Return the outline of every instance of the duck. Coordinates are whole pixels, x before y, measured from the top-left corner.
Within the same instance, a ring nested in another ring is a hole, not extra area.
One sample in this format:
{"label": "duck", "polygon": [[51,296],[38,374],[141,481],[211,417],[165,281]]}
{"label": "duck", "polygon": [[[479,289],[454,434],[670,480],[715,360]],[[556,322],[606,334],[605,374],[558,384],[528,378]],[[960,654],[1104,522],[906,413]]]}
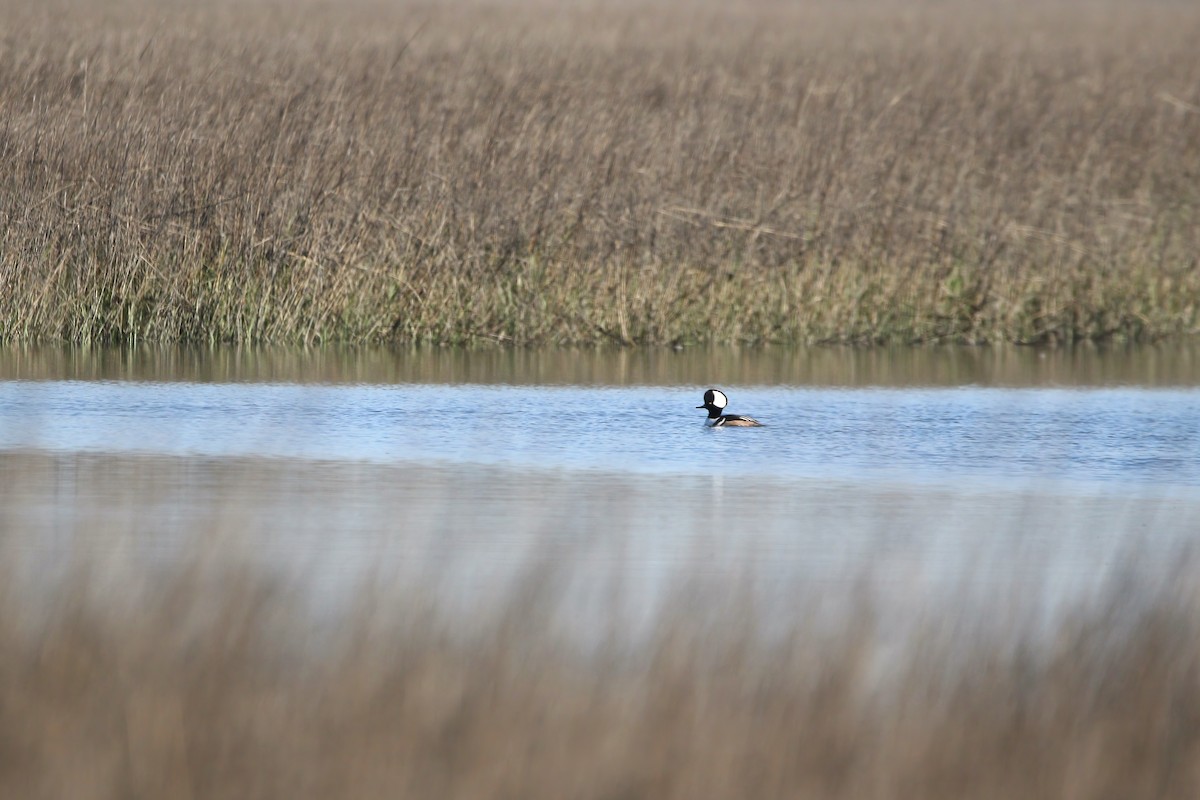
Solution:
{"label": "duck", "polygon": [[703,396],[704,404],[695,408],[706,409],[708,413],[709,427],[763,427],[762,423],[753,418],[740,415],[720,413],[728,406],[728,398],[723,392],[717,389],[708,389]]}

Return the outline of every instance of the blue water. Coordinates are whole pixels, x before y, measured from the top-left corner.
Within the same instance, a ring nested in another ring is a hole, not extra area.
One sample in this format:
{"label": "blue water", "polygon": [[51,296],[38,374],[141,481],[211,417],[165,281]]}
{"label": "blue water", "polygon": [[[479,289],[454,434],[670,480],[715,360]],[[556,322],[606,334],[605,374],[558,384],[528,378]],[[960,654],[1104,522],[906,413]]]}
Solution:
{"label": "blue water", "polygon": [[1018,604],[1049,632],[1058,613],[1104,595],[1134,565],[1150,588],[1165,585],[1200,533],[1200,388],[791,388],[726,385],[732,412],[754,415],[766,428],[708,429],[698,405],[705,386],[598,387],[483,384],[349,384],[0,380],[0,563],[35,608],[49,607],[70,584],[73,565],[113,571],[107,604],[137,603],[136,583],[164,566],[189,565],[197,555],[247,564],[302,587],[305,607],[335,626],[371,580],[447,613],[464,630],[484,619],[548,563],[562,591],[547,601],[571,638],[590,641],[615,618],[630,632],[651,630],[656,609],[668,609],[676,587],[705,586],[700,609],[722,609],[749,580],[766,619],[786,626],[800,607],[833,623],[864,591],[887,612],[882,629],[901,640],[908,625],[954,608],[1005,625]]}
{"label": "blue water", "polygon": [[704,387],[595,388],[485,385],[341,385],[22,381],[0,381],[0,450],[86,451],[174,455],[245,456],[411,464],[507,465],[540,469],[599,470],[631,474],[677,474],[870,481],[882,479],[951,486],[967,483],[1099,483],[1127,487],[1200,487],[1200,389],[1000,389],[969,387],[946,389],[832,389],[728,387],[732,412],[750,414],[767,424],[761,429],[707,429],[697,406]]}

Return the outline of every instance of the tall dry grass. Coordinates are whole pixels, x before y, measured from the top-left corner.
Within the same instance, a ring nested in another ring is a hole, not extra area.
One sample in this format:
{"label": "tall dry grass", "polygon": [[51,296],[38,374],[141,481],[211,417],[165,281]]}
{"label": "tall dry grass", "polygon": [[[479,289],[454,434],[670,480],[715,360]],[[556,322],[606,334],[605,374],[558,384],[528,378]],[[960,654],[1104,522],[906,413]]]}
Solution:
{"label": "tall dry grass", "polygon": [[1075,2],[687,3],[422,3],[121,0],[102,4],[1,0],[5,29],[0,54],[0,339],[507,342],[1031,342],[1146,338],[1197,332],[1200,316],[1200,11],[1194,3]]}
{"label": "tall dry grass", "polygon": [[[1000,516],[1030,529],[1012,532],[1012,569],[989,576],[988,564],[932,553],[928,563],[899,555],[924,520],[971,541],[985,561],[1009,530],[976,522],[987,510],[949,491],[914,501],[927,512],[909,515],[897,489],[838,490],[837,506],[875,509],[879,533],[837,574],[779,569],[802,549],[839,564],[831,538],[856,536],[844,515],[825,515],[827,530],[796,523],[795,539],[776,551],[745,531],[722,530],[675,569],[654,568],[688,546],[667,530],[645,550],[624,540],[643,534],[629,522],[680,480],[570,481],[549,492],[536,475],[500,470],[487,479],[468,472],[255,459],[179,459],[98,454],[0,453],[0,798],[375,798],[843,798],[1195,798],[1200,790],[1200,588],[1188,519],[1196,503],[1113,497],[1111,522],[1080,537],[1061,496],[1013,493]],[[1037,510],[1050,506],[1066,537],[1093,541],[1125,566],[1107,570],[1105,557],[1052,547]],[[1078,594],[1061,562],[1078,557],[1107,576]],[[922,593],[919,564],[957,576]],[[564,494],[576,498],[566,515],[532,511],[559,505]],[[699,507],[694,520],[705,527],[721,517]],[[1038,555],[1059,565],[1034,569]]]}
{"label": "tall dry grass", "polygon": [[703,625],[694,619],[712,593],[682,594],[649,647],[636,654],[605,653],[587,660],[558,647],[542,633],[553,599],[553,578],[509,599],[487,634],[468,641],[446,635],[417,595],[404,604],[366,605],[327,643],[297,649],[306,633],[298,600],[282,585],[260,575],[208,566],[164,576],[129,613],[113,613],[87,601],[89,577],[83,570],[30,629],[13,622],[28,615],[12,592],[0,591],[0,789],[4,797],[305,798],[758,798],[1193,798],[1200,790],[1200,619],[1194,599],[1167,590],[1145,605],[1113,586],[1109,601],[1066,621],[1050,646],[1023,639],[954,638],[932,625],[920,628],[879,678],[873,612],[864,604],[839,634],[796,625],[790,636],[767,645],[751,629],[752,610],[734,603]]}

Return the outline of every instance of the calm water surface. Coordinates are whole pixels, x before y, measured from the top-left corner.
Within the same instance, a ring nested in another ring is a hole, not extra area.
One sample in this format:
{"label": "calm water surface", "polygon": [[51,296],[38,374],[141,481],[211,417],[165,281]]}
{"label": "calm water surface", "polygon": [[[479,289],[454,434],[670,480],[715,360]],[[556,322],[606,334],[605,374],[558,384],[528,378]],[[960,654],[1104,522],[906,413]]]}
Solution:
{"label": "calm water surface", "polygon": [[[1181,349],[1041,353],[1023,350],[816,351],[394,353],[385,351],[319,352],[14,350],[0,355],[0,532],[6,566],[31,596],[50,592],[80,564],[114,569],[112,604],[122,603],[120,587],[153,566],[194,559],[200,542],[227,558],[301,576],[315,613],[339,607],[366,578],[421,590],[465,621],[519,588],[532,565],[550,563],[560,579],[565,629],[616,614],[636,629],[681,581],[715,581],[706,597],[715,604],[748,579],[768,609],[794,608],[801,594],[827,604],[866,585],[898,619],[928,614],[951,598],[997,615],[1015,603],[1042,617],[1090,597],[1130,567],[1163,579],[1200,534],[1200,361]],[[767,422],[763,429],[708,430],[696,406],[708,384],[726,389],[733,410]]]}
{"label": "calm water surface", "polygon": [[762,429],[708,429],[697,409],[704,386],[599,388],[457,385],[350,386],[52,381],[0,382],[0,449],[220,456],[261,456],[290,459],[479,465],[605,471],[623,474],[658,473],[863,481],[899,480],[948,486],[980,482],[1024,486],[1108,483],[1112,491],[1200,486],[1200,389],[999,389],[971,387],[948,389],[853,389],[728,387],[733,411],[746,411],[767,423]]}

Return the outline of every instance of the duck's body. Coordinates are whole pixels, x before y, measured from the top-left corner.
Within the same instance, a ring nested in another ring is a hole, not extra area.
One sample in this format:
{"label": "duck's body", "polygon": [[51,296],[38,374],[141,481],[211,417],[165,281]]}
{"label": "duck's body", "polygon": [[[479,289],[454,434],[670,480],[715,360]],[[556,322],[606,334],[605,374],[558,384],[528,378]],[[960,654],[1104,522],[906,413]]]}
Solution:
{"label": "duck's body", "polygon": [[704,404],[696,408],[708,410],[709,427],[762,427],[762,423],[750,417],[733,414],[722,414],[723,409],[728,405],[728,399],[721,390],[709,389],[704,394]]}
{"label": "duck's body", "polygon": [[724,427],[728,426],[737,427],[761,427],[762,423],[752,418],[740,415],[728,414],[730,415],[720,415],[712,422],[711,427]]}

